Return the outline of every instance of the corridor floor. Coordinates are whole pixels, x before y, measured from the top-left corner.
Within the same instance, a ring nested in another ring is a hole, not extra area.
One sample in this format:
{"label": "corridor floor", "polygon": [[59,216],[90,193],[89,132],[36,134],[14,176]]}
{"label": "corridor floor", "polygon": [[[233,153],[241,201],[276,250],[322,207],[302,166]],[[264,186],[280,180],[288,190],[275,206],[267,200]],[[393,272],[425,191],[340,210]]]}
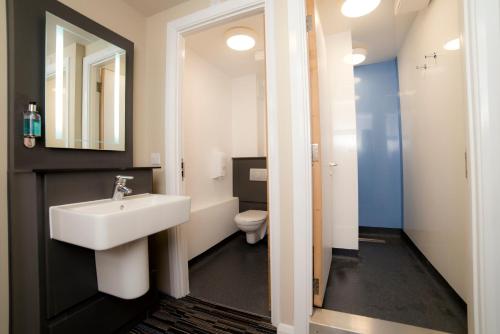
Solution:
{"label": "corridor floor", "polygon": [[360,237],[382,240],[386,243],[374,242],[360,242],[359,257],[334,256],[327,286],[323,308],[332,310],[386,320],[458,334],[467,333],[467,320],[466,307],[434,273],[430,267],[419,257],[417,251],[412,248],[409,242],[399,234],[360,234]]}

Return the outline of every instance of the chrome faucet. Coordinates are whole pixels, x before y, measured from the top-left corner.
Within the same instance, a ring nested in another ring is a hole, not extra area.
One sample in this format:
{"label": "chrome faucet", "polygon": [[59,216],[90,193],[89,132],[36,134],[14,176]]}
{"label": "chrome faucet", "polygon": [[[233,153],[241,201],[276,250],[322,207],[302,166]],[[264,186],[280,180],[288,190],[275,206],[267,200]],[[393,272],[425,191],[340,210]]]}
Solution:
{"label": "chrome faucet", "polygon": [[132,176],[127,176],[117,175],[115,178],[114,185],[114,189],[112,199],[113,200],[115,201],[122,200],[124,196],[132,194],[133,190],[127,187],[126,188],[126,184],[127,180],[131,180],[135,178]]}

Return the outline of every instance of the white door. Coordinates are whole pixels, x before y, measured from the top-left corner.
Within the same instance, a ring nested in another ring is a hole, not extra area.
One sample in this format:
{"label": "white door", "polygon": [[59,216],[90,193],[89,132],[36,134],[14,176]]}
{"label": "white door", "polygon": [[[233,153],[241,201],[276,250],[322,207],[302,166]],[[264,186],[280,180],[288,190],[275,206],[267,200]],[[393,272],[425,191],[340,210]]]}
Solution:
{"label": "white door", "polygon": [[[312,139],[319,144],[321,150],[320,159],[318,159],[319,168],[316,173],[320,172],[320,177],[317,176],[313,177],[315,194],[319,192],[321,196],[313,197],[315,208],[320,208],[320,210],[315,210],[315,221],[313,223],[314,286],[314,305],[318,307],[322,306],[328,280],[332,259],[331,240],[332,232],[331,228],[332,224],[330,215],[328,215],[329,209],[328,194],[324,190],[329,187],[329,183],[327,169],[324,162],[328,160],[328,155],[324,148],[328,146],[327,138],[325,135],[324,124],[328,123],[328,104],[329,106],[328,90],[327,53],[323,29],[320,20],[317,20],[318,13],[314,1],[308,0],[307,2],[308,14],[314,17],[312,24],[315,28],[314,40],[308,42],[315,44],[309,47],[310,57],[311,98],[313,106],[319,110],[312,111],[312,115],[319,114],[319,125],[317,117],[313,117],[311,121],[313,134]],[[313,171],[318,167],[313,165]],[[316,215],[321,215],[319,220]],[[309,39],[311,39],[311,33],[309,33]],[[320,204],[315,202],[320,200]],[[318,73],[312,73],[313,70]]]}
{"label": "white door", "polygon": [[323,80],[328,82],[327,87],[322,94],[322,100],[321,127],[323,147],[323,185],[324,221],[328,224],[330,238],[328,242],[331,248],[358,250],[358,182],[357,159],[356,119],[355,104],[355,83],[353,66],[345,63],[343,58],[352,51],[351,33],[348,31],[325,36],[326,52],[326,76]]}

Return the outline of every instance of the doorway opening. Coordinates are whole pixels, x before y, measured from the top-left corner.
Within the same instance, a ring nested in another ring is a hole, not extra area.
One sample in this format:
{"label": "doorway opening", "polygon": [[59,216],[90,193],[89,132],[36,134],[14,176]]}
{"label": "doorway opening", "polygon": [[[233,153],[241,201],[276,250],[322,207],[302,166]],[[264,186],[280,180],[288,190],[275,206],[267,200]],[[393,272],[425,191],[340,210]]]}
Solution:
{"label": "doorway opening", "polygon": [[[262,0],[244,0],[236,2],[223,2],[168,23],[167,28],[165,129],[165,148],[166,160],[171,162],[165,166],[165,185],[167,194],[184,194],[183,167],[183,122],[182,115],[184,67],[186,38],[199,32],[265,12],[265,41],[264,56],[266,72],[265,79],[266,148],[267,152],[265,162],[267,174],[257,167],[256,176],[261,179],[267,175],[267,193],[268,201],[267,238],[269,242],[269,285],[269,295],[268,302],[271,308],[271,322],[275,327],[280,327],[280,233],[280,217],[279,178],[277,174],[279,170],[279,159],[277,111],[276,68],[275,31],[272,22],[274,11],[273,3]],[[184,226],[169,229],[168,238],[168,249],[161,250],[161,263],[168,263],[168,267],[160,269],[160,276],[168,276],[160,281],[159,289],[175,298],[181,298],[189,295],[189,262],[188,241]],[[259,184],[262,188],[263,181],[252,181],[252,184]],[[260,54],[254,56],[254,62],[262,58]],[[212,155],[222,156],[220,154],[212,151]]]}
{"label": "doorway opening", "polygon": [[309,51],[311,71],[317,71],[316,87],[311,83],[312,108],[317,108],[320,119],[317,140],[319,147],[320,182],[315,183],[320,193],[321,222],[314,220],[314,304],[318,309],[313,316],[314,329],[321,334],[321,323],[333,319],[348,329],[365,332],[371,328],[384,328],[375,319],[393,323],[401,331],[402,326],[421,327],[425,331],[467,333],[467,278],[470,268],[467,258],[469,199],[466,123],[467,105],[460,2],[452,0],[414,1],[374,1],[374,7],[361,13],[353,1],[306,0],[314,24],[308,38],[315,52]]}
{"label": "doorway opening", "polygon": [[193,33],[185,37],[182,101],[183,193],[191,197],[191,217],[184,227],[189,263],[189,288],[191,296],[265,316],[270,316],[269,291],[267,179],[266,160],[267,155],[264,14],[258,13]]}

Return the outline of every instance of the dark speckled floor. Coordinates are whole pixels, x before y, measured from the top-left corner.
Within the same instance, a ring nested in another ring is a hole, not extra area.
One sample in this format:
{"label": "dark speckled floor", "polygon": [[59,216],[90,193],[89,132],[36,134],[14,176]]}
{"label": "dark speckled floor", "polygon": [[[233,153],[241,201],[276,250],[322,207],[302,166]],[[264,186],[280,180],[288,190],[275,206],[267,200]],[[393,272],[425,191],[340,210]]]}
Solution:
{"label": "dark speckled floor", "polygon": [[239,233],[219,247],[191,263],[189,270],[191,296],[250,312],[266,316],[270,316],[268,297],[268,253],[267,238],[254,245],[246,243],[244,233]]}
{"label": "dark speckled floor", "polygon": [[[403,238],[397,235],[386,235],[381,237],[386,240],[385,244],[376,243],[360,242],[359,259],[339,256],[334,257],[325,295],[324,308],[349,313],[418,326],[453,333],[467,333],[467,325],[466,310],[450,293],[445,286],[436,279],[416,255]],[[382,238],[378,235],[363,235],[365,237]]]}

